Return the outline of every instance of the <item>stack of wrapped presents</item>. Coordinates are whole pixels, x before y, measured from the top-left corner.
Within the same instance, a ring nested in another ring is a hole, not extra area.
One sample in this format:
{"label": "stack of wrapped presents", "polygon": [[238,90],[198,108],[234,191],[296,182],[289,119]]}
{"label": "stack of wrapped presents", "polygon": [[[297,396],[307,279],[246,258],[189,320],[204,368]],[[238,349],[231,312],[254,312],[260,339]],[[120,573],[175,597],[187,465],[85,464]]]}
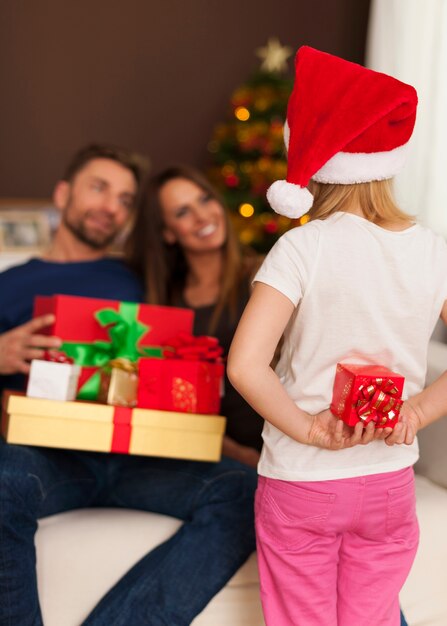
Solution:
{"label": "stack of wrapped presents", "polygon": [[13,392],[7,394],[5,415],[2,421],[2,434],[9,443],[60,448],[210,461],[220,460],[225,420],[219,413],[224,367],[221,356],[222,350],[214,338],[192,336],[193,312],[187,309],[60,295],[49,297],[36,297],[34,314],[54,313],[56,322],[47,331],[63,340],[60,350],[46,352],[44,359],[32,361],[26,395]]}

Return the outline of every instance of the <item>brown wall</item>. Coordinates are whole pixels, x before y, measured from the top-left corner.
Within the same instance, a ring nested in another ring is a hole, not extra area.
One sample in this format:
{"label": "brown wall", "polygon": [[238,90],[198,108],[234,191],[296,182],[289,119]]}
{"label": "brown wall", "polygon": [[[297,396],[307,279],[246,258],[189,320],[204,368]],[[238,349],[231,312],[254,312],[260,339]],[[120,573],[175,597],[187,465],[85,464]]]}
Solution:
{"label": "brown wall", "polygon": [[82,144],[91,140],[118,143],[148,153],[156,170],[175,160],[202,166],[207,162],[206,146],[215,123],[224,118],[231,92],[249,77],[260,63],[254,52],[273,35],[294,48],[308,44],[359,62],[363,59],[369,0],[6,0],[0,11],[0,197],[48,196],[69,155]]}

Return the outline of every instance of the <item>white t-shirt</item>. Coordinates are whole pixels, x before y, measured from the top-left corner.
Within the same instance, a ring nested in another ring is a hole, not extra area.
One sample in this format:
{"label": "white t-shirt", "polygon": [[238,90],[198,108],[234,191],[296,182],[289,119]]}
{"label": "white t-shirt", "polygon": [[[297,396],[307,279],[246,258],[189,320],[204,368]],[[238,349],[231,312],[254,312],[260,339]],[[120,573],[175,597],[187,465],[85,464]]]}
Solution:
{"label": "white t-shirt", "polygon": [[[288,297],[296,307],[284,334],[284,343],[276,371],[289,395],[301,409],[312,414],[322,411],[330,405],[337,362],[381,364],[405,377],[404,398],[413,395],[423,388],[426,371],[428,342],[447,296],[447,242],[429,230],[417,224],[398,232],[386,230],[356,215],[338,212],[323,220],[316,220],[286,233],[270,251],[254,280],[270,285]],[[261,475],[277,479],[306,481],[327,480],[394,471],[412,465],[418,458],[418,444],[388,446],[380,441],[339,451],[330,451],[298,443],[266,421],[263,432],[264,445],[258,469]]]}

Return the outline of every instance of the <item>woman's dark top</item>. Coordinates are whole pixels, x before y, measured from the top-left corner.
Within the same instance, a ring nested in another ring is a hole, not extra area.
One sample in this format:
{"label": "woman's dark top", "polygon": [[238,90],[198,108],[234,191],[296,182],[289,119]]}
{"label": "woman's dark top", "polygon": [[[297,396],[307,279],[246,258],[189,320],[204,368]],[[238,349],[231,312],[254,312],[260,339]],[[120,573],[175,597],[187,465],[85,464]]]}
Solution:
{"label": "woman's dark top", "polygon": [[[262,446],[261,434],[263,425],[263,420],[240,395],[231,384],[225,374],[225,384],[224,395],[222,399],[220,413],[227,418],[227,425],[226,434],[240,444],[254,448],[260,451]],[[229,312],[224,310],[220,318],[217,328],[212,334],[217,337],[224,350],[224,358],[226,358],[238,323],[249,297],[249,285],[241,286],[235,319],[233,320]],[[183,301],[180,305],[191,309],[195,312],[194,325],[194,335],[208,335],[210,322],[214,309],[214,305],[197,307],[190,307]]]}

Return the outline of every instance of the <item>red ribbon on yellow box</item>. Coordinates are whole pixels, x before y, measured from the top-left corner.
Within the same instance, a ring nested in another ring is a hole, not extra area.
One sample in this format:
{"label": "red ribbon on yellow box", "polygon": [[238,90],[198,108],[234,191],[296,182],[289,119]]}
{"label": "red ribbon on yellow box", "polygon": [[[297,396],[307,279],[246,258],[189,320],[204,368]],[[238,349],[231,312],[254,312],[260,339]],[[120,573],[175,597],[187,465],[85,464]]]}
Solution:
{"label": "red ribbon on yellow box", "polygon": [[131,433],[132,429],[132,408],[126,407],[115,407],[113,417],[113,430],[111,446],[111,452],[116,453],[129,454]]}

